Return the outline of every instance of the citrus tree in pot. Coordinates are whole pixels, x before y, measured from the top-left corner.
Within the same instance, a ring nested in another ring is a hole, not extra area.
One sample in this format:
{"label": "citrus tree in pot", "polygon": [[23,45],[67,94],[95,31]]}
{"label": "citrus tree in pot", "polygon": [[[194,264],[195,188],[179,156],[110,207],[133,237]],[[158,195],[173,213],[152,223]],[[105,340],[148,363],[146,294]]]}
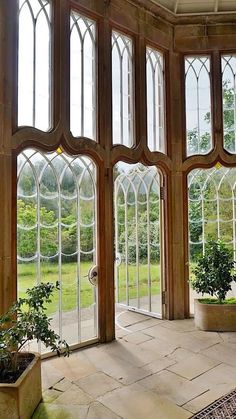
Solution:
{"label": "citrus tree in pot", "polygon": [[228,249],[224,243],[219,240],[216,241],[210,240],[206,246],[205,253],[198,260],[196,267],[193,269],[194,277],[191,281],[192,287],[197,293],[207,294],[211,296],[211,298],[194,299],[194,311],[195,325],[202,330],[217,331],[236,331],[236,298],[232,298],[226,299],[226,295],[232,288],[231,286],[232,282],[236,280],[236,276],[234,273],[234,264],[232,252]]}
{"label": "citrus tree in pot", "polygon": [[59,289],[59,283],[54,284],[48,283],[42,283],[26,291],[26,298],[21,298],[11,306],[7,313],[0,317],[0,419],[13,419],[22,418],[27,419],[31,417],[33,412],[42,398],[41,377],[41,367],[39,354],[25,352],[24,349],[27,343],[34,339],[41,342],[47,347],[56,352],[58,356],[63,353],[65,355],[69,355],[69,349],[68,344],[57,335],[51,328],[50,323],[51,319],[47,317],[45,305],[51,302],[50,298],[55,289]]}

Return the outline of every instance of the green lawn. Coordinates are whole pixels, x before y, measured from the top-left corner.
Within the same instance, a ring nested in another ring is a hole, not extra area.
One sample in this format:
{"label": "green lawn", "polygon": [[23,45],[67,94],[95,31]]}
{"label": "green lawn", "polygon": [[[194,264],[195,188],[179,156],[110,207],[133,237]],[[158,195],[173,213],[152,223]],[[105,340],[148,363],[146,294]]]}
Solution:
{"label": "green lawn", "polygon": [[[67,263],[62,265],[61,299],[62,309],[64,311],[69,311],[75,309],[77,306],[78,295],[77,294],[78,283],[77,276],[77,263]],[[18,264],[18,297],[25,297],[26,288],[30,288],[36,285],[36,265],[31,263],[32,264]],[[86,276],[91,265],[90,261],[81,263],[80,288],[80,304],[81,308],[89,307],[94,301],[94,289]],[[58,266],[59,265],[51,263],[41,263],[41,282],[52,282],[54,283],[59,279]],[[60,298],[60,293],[56,290],[52,297],[50,305],[47,311],[49,315],[57,312]]]}
{"label": "green lawn", "polygon": [[[77,263],[67,263],[62,265],[61,301],[63,311],[70,311],[76,308],[78,299],[77,290]],[[18,297],[25,297],[27,288],[30,288],[36,285],[36,276],[37,278],[36,264],[31,263],[27,264],[18,264]],[[80,289],[80,304],[81,308],[86,308],[93,304],[94,300],[94,287],[91,285],[86,276],[90,267],[92,266],[90,262],[81,262]],[[55,283],[59,278],[58,271],[58,265],[51,263],[41,263],[41,282],[51,282]],[[140,297],[147,296],[148,294],[148,272],[147,265],[140,265],[139,276],[139,291]],[[160,291],[160,286],[159,282],[160,274],[160,270],[158,265],[151,265],[152,289],[152,295],[157,295]],[[135,266],[129,266],[129,298],[132,299],[137,297],[136,281],[136,270]],[[125,265],[121,265],[119,268],[119,301],[125,300],[126,292],[126,286]],[[55,291],[47,311],[50,316],[58,310],[59,300],[59,292]]]}
{"label": "green lawn", "polygon": [[[148,264],[143,264],[139,266],[139,297],[143,297],[148,296]],[[151,264],[150,268],[151,286],[151,295],[158,295],[160,292],[160,266],[158,265]],[[137,298],[137,270],[136,266],[130,265],[128,271],[128,278],[129,298],[132,299]],[[126,300],[126,274],[125,265],[121,265],[119,268],[119,278],[118,297],[118,301],[122,302]]]}

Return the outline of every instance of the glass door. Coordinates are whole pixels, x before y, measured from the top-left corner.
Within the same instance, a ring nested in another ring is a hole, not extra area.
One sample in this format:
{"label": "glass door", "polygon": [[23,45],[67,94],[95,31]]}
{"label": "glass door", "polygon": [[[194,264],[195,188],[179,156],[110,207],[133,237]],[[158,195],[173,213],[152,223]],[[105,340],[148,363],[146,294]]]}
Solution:
{"label": "glass door", "polygon": [[[98,335],[97,328],[97,265],[96,187],[96,167],[92,160],[85,156],[73,157],[68,155],[61,150],[51,153],[43,153],[30,148],[18,155],[17,219],[18,283],[18,297],[24,297],[26,289],[42,282],[59,282],[60,289],[54,293],[51,303],[47,306],[47,313],[52,319],[53,329],[72,346],[96,339]],[[40,348],[43,353],[46,348]]]}
{"label": "glass door", "polygon": [[162,310],[161,291],[161,274],[162,270],[161,261],[161,212],[160,189],[160,177],[159,173],[155,167],[147,167],[140,164],[131,165],[119,162],[115,167],[114,172],[115,183],[114,188],[115,230],[115,246],[116,254],[115,267],[116,301],[119,306],[157,317],[161,317]]}

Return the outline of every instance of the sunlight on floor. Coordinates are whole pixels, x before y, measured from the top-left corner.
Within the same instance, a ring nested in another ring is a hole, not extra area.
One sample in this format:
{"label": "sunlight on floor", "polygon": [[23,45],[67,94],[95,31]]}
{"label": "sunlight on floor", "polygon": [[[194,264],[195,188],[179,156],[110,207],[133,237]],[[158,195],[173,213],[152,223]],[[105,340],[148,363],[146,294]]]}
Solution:
{"label": "sunlight on floor", "polygon": [[109,344],[95,346],[75,352],[68,358],[56,358],[42,361],[43,401],[34,414],[33,419],[55,418],[67,419],[116,419],[120,418],[131,419],[168,419],[172,418],[179,419],[190,418],[193,413],[201,409],[234,388],[236,373],[236,333],[225,333],[203,332],[195,329],[193,319],[169,321],[152,318],[133,312],[124,311],[119,316],[119,323],[121,327],[117,326],[117,340]]}

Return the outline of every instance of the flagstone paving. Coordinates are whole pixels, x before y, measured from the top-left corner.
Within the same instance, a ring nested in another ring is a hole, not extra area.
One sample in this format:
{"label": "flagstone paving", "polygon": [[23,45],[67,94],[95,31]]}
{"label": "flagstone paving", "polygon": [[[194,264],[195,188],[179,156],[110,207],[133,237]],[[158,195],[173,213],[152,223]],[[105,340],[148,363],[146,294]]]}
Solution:
{"label": "flagstone paving", "polygon": [[236,387],[236,333],[229,333],[203,332],[196,330],[192,319],[169,321],[151,318],[132,312],[124,311],[118,315],[117,340],[108,344],[101,344],[76,351],[68,358],[55,358],[42,361],[43,399],[32,419],[184,419],[190,418],[193,414]]}

